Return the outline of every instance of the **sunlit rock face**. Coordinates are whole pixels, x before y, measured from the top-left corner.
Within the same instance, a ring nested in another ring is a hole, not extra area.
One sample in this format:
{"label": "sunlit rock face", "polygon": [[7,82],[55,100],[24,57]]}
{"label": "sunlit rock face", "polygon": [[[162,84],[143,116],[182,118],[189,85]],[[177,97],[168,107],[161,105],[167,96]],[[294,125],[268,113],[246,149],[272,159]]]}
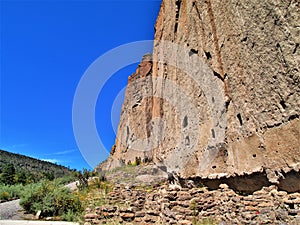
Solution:
{"label": "sunlit rock face", "polygon": [[[299,70],[300,60],[300,1],[258,0],[240,1],[236,0],[222,1],[208,1],[163,0],[157,20],[153,56],[145,55],[135,73],[129,77],[115,148],[107,162],[101,166],[106,170],[135,160],[139,157],[167,166],[169,171],[176,171],[182,178],[223,179],[245,176],[255,173],[265,174],[266,182],[276,184],[282,189],[293,191],[300,190],[299,168],[300,164],[300,74]],[[256,185],[248,177],[245,184]]]}

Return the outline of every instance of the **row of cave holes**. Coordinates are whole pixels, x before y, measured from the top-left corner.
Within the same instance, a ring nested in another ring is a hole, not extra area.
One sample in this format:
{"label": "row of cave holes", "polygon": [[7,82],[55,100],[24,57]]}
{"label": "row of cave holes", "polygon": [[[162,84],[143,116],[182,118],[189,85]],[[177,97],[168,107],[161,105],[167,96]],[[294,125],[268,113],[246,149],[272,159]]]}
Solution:
{"label": "row of cave holes", "polygon": [[[186,115],[183,120],[183,126],[184,128],[187,127],[188,123],[188,118]],[[241,126],[243,125],[243,122],[242,117],[240,113],[239,114],[238,112],[237,117]],[[190,141],[189,136],[186,136],[185,141],[185,143],[188,147],[190,143]],[[212,137],[215,138],[215,133],[214,129],[211,129]],[[253,154],[252,157],[255,158],[258,156],[255,154]],[[212,169],[216,169],[216,166],[212,166]],[[279,104],[283,104],[285,103],[281,103]],[[275,152],[278,153],[278,151]]]}
{"label": "row of cave holes", "polygon": [[[241,125],[242,127],[243,123],[242,117],[240,113],[238,113],[237,115],[237,119],[239,120],[240,127]],[[287,106],[284,100],[282,100],[284,99],[280,100],[280,102],[279,102],[283,109],[285,110],[287,107]],[[247,118],[247,120],[248,122],[249,118]],[[214,103],[214,98],[213,101]]]}
{"label": "row of cave holes", "polygon": [[[212,169],[216,169],[217,168],[215,164],[214,166],[213,164]],[[258,156],[255,154],[253,154],[252,157],[255,158]]]}
{"label": "row of cave holes", "polygon": [[[188,124],[188,118],[186,115],[183,120],[183,127],[186,128]],[[240,113],[237,114],[237,116],[238,119],[241,127],[243,125],[243,121]],[[212,138],[215,138],[215,133],[214,129],[211,129]]]}
{"label": "row of cave holes", "polygon": [[[186,115],[183,120],[183,126],[184,128],[187,127],[188,123],[188,118]],[[243,125],[243,121],[240,112],[239,114],[238,112],[237,117],[241,126]],[[185,145],[188,146],[189,146],[190,142],[189,136],[186,136],[185,141]],[[212,137],[215,138],[215,133],[214,129],[211,129]],[[252,157],[255,158],[258,156],[255,154],[253,154]],[[212,165],[212,169],[216,169],[216,168],[215,164],[213,167]],[[279,152],[277,151],[276,151],[277,153]]]}
{"label": "row of cave holes", "polygon": [[[183,120],[183,126],[184,128],[188,126],[188,118],[186,115]],[[185,141],[185,145],[188,146],[190,145],[190,141],[189,136],[186,136]]]}
{"label": "row of cave holes", "polygon": [[176,35],[178,28],[178,23],[180,11],[181,4],[181,0],[178,0],[175,2],[176,6],[176,11],[175,22],[176,20],[174,28],[174,32]]}

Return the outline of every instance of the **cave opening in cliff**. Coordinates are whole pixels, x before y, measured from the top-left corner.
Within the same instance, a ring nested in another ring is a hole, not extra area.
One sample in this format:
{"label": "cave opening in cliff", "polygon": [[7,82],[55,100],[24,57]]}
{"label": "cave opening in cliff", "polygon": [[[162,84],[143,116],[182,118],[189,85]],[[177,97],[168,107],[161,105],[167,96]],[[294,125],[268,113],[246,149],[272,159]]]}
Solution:
{"label": "cave opening in cliff", "polygon": [[242,118],[240,113],[237,114],[237,116],[238,119],[241,127],[243,124]]}

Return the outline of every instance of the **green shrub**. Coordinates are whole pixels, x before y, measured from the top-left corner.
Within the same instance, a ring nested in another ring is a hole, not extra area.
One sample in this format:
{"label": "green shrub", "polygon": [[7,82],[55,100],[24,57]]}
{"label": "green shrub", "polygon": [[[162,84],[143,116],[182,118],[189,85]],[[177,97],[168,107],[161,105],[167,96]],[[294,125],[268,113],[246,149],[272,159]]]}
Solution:
{"label": "green shrub", "polygon": [[1,201],[5,201],[18,198],[20,197],[23,190],[24,186],[20,184],[10,185],[6,185],[2,184],[1,186],[0,184],[0,199]]}
{"label": "green shrub", "polygon": [[58,178],[55,179],[55,182],[59,185],[64,185],[68,184],[77,180],[77,174],[73,173],[75,174],[68,175]]}
{"label": "green shrub", "polygon": [[23,192],[20,204],[27,212],[31,213],[35,213],[41,209],[41,216],[59,216],[70,211],[74,213],[81,212],[83,211],[81,203],[78,197],[73,194],[69,189],[63,187],[56,182],[45,181],[41,181],[40,183],[28,185]]}
{"label": "green shrub", "polygon": [[0,200],[4,200],[5,201],[9,200],[10,196],[8,192],[1,192],[0,195]]}
{"label": "green shrub", "polygon": [[83,214],[78,212],[74,213],[73,211],[69,210],[67,212],[62,214],[61,219],[62,217],[62,220],[70,222],[74,222],[75,221],[77,222],[81,220],[83,215],[81,215]]}

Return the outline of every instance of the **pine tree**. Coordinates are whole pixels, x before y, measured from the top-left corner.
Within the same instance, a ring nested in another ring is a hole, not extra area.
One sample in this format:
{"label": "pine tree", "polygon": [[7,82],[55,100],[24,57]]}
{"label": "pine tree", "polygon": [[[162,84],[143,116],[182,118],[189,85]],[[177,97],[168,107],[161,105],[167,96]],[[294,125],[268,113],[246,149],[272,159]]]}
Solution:
{"label": "pine tree", "polygon": [[1,178],[1,182],[8,185],[13,185],[15,182],[15,175],[16,173],[15,168],[13,164],[7,164],[3,169],[2,173],[0,177]]}

